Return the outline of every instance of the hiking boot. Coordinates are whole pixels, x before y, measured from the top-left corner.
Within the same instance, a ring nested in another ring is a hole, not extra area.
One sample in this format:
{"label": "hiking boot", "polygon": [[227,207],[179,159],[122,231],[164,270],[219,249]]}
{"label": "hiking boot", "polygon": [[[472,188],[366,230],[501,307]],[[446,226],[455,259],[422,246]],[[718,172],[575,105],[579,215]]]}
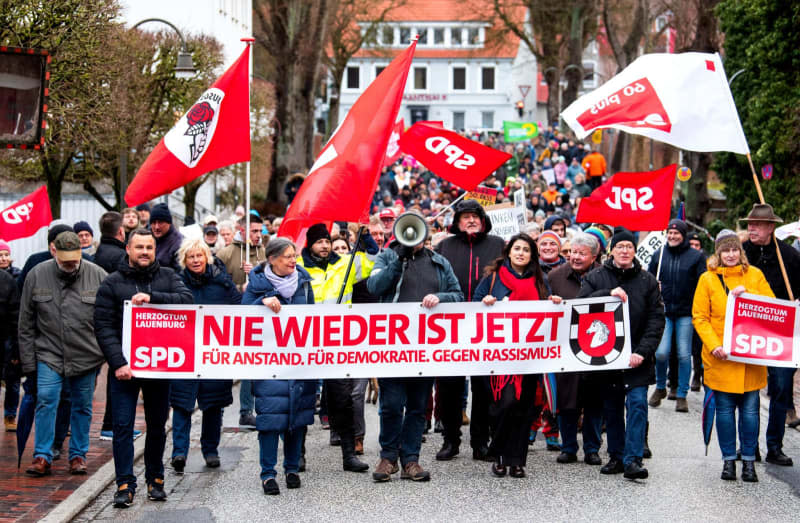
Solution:
{"label": "hiking boot", "polygon": [[86,461],[83,457],[77,456],[69,460],[69,466],[70,474],[75,475],[83,475],[87,474],[87,466]]}
{"label": "hiking boot", "polygon": [[677,398],[676,402],[675,411],[677,412],[681,412],[685,413],[689,411],[688,407],[688,403],[686,398]]}
{"label": "hiking boot", "polygon": [[374,482],[385,482],[390,481],[391,475],[397,472],[397,465],[389,460],[385,458],[381,458],[372,475]]}
{"label": "hiking boot", "polygon": [[17,425],[15,416],[5,416],[4,419],[5,431],[8,432],[16,432],[17,428]]}
{"label": "hiking boot", "polygon": [[26,471],[26,475],[33,477],[41,477],[46,476],[51,474],[51,465],[45,458],[41,457],[36,457],[33,461],[30,467]]}
{"label": "hiking boot", "polygon": [[164,489],[164,480],[160,478],[155,478],[152,483],[148,484],[147,488],[148,494],[148,499],[152,501],[166,501],[167,495]]}
{"label": "hiking boot", "polygon": [[430,473],[422,468],[417,462],[408,462],[403,468],[401,475],[401,479],[409,479],[413,481],[418,481],[422,482],[430,480]]}
{"label": "hiking boot", "polygon": [[652,407],[656,407],[660,406],[662,400],[667,397],[666,389],[660,389],[656,388],[650,397],[648,401],[648,405]]}
{"label": "hiking boot", "polygon": [[133,490],[129,489],[128,484],[124,484],[119,486],[114,496],[113,501],[113,508],[128,508],[133,502],[134,494]]}
{"label": "hiking boot", "polygon": [[793,466],[793,461],[791,458],[784,454],[782,450],[778,450],[774,451],[768,451],[765,461],[769,463],[781,466]]}
{"label": "hiking boot", "polygon": [[758,482],[758,478],[755,469],[753,461],[744,461],[743,463],[742,476],[741,474],[742,481],[747,482]]}
{"label": "hiking boot", "polygon": [[721,479],[724,480],[731,481],[736,479],[736,473],[735,460],[725,460],[724,463],[723,470],[721,474]]}
{"label": "hiking boot", "polygon": [[174,470],[176,474],[180,475],[184,474],[184,470],[186,463],[186,456],[176,456],[171,459],[170,463]]}
{"label": "hiking boot", "polygon": [[240,428],[252,429],[256,429],[256,417],[251,413],[247,414],[241,414],[239,420],[239,424]]}

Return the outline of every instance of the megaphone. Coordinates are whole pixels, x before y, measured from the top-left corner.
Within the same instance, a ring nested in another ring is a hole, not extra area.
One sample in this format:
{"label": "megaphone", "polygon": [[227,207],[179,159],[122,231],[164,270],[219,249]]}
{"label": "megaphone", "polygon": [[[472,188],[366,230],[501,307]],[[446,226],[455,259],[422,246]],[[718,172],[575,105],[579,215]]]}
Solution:
{"label": "megaphone", "polygon": [[397,241],[401,244],[408,247],[415,247],[424,242],[428,236],[429,230],[428,226],[423,217],[416,213],[412,212],[408,212],[399,216],[396,220],[393,226],[393,234]]}

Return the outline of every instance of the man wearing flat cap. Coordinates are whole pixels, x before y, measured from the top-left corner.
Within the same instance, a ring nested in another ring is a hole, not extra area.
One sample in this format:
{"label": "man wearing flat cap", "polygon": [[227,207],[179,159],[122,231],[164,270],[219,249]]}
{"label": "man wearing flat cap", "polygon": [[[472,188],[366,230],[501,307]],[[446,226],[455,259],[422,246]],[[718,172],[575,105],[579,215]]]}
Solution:
{"label": "man wearing flat cap", "polygon": [[[774,239],[774,230],[783,220],[775,214],[772,207],[767,204],[755,204],[747,217],[741,220],[747,224],[749,240],[742,244],[749,262],[763,272],[776,298],[789,300],[789,293],[780,266],[776,248],[776,244],[780,251],[794,298],[800,298],[800,254],[790,246]],[[795,419],[792,391],[795,368],[768,367],[768,392],[770,399],[768,424],[766,429],[767,453],[766,462],[783,466],[793,466],[792,459],[783,453],[782,448],[786,422]],[[788,421],[786,413],[791,413]]]}
{"label": "man wearing flat cap", "polygon": [[103,269],[81,257],[81,242],[73,231],[60,232],[52,244],[53,259],[37,265],[25,279],[20,306],[19,329],[18,339],[23,372],[37,385],[37,402],[35,414],[35,443],[33,464],[26,472],[29,476],[38,477],[50,474],[53,459],[52,448],[55,436],[56,415],[62,388],[68,388],[71,400],[69,470],[73,474],[86,474],[86,457],[89,447],[89,434],[96,372],[105,360],[94,335],[94,308],[96,292],[107,273]]}

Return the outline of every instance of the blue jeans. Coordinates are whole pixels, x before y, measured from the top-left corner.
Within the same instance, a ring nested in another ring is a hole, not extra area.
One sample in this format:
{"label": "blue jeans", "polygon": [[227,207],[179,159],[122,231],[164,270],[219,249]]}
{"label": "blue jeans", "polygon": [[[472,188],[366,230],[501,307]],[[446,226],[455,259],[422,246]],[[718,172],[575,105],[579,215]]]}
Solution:
{"label": "blue jeans", "polygon": [[[598,453],[602,443],[601,429],[602,423],[602,412],[596,409],[584,408],[584,415],[582,427],[583,445],[584,455],[592,453]],[[578,428],[579,410],[575,409],[569,409],[561,412],[558,417],[558,423],[562,438],[561,451],[570,454],[577,454],[578,449],[577,434]]]}
{"label": "blue jeans", "polygon": [[117,486],[127,484],[132,491],[136,490],[136,477],[133,471],[133,458],[134,452],[133,433],[140,388],[143,398],[146,426],[144,459],[145,463],[145,479],[149,485],[156,479],[164,479],[163,455],[166,439],[165,425],[169,414],[169,380],[133,378],[129,380],[119,380],[112,374],[110,384],[111,388],[113,425],[113,440],[112,444]]}
{"label": "blue jeans", "polygon": [[628,465],[636,459],[642,459],[648,415],[647,397],[647,386],[633,387],[627,391],[620,389],[608,389],[604,397],[603,406],[606,419],[608,450],[611,457],[623,461],[624,465]]}
{"label": "blue jeans", "polygon": [[[204,459],[213,456],[218,456],[218,448],[221,436],[222,416],[222,407],[212,407],[202,411],[201,440],[201,449]],[[172,457],[182,456],[187,457],[190,445],[190,436],[192,412],[173,406],[173,448]]]}
{"label": "blue jeans", "polygon": [[755,390],[739,394],[714,391],[714,395],[716,407],[716,425],[719,444],[723,460],[735,460],[737,455],[736,444],[736,430],[737,426],[735,411],[739,410],[740,421],[739,426],[739,439],[741,443],[742,461],[754,461],[758,442],[759,425],[760,421],[759,414],[759,391]]}
{"label": "blue jeans", "polygon": [[278,444],[279,438],[283,437],[284,445],[284,461],[283,465],[285,473],[297,473],[305,434],[307,430],[306,426],[289,431],[282,432],[274,431],[260,431],[258,436],[260,457],[261,472],[260,476],[262,481],[276,477],[277,473],[276,469]]}
{"label": "blue jeans", "polygon": [[768,367],[768,393],[770,398],[768,422],[766,432],[766,440],[768,452],[777,452],[782,450],[783,439],[785,432],[786,412],[794,408],[792,392],[795,368]]}
{"label": "blue jeans", "polygon": [[422,435],[425,425],[425,413],[427,402],[433,383],[433,378],[380,378],[379,383],[380,413],[380,427],[379,442],[381,446],[380,456],[393,462],[400,458],[401,466],[411,462],[418,462]]}
{"label": "blue jeans", "polygon": [[56,415],[63,387],[68,387],[71,400],[70,422],[72,432],[69,449],[69,460],[78,457],[85,458],[89,448],[89,432],[92,414],[92,402],[96,372],[91,371],[81,376],[71,377],[64,377],[53,370],[43,362],[37,362],[37,400],[35,414],[35,439],[34,458],[42,457],[52,463],[52,447],[55,439]]}
{"label": "blue jeans", "polygon": [[656,387],[662,390],[666,388],[667,368],[672,344],[673,330],[677,347],[678,365],[678,377],[677,398],[686,398],[689,388],[692,360],[692,344],[693,328],[691,316],[677,317],[667,317],[663,334],[656,352]]}
{"label": "blue jeans", "polygon": [[240,391],[239,395],[240,403],[240,415],[248,415],[253,413],[255,406],[251,380],[240,380]]}

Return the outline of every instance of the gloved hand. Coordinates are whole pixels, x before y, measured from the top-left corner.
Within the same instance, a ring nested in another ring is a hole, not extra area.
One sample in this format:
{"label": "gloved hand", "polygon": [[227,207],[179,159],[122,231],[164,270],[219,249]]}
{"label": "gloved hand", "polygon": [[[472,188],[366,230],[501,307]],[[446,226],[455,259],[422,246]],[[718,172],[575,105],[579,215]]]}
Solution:
{"label": "gloved hand", "polygon": [[414,248],[412,247],[403,245],[399,247],[398,252],[398,256],[401,260],[405,260],[411,258],[414,252]]}

